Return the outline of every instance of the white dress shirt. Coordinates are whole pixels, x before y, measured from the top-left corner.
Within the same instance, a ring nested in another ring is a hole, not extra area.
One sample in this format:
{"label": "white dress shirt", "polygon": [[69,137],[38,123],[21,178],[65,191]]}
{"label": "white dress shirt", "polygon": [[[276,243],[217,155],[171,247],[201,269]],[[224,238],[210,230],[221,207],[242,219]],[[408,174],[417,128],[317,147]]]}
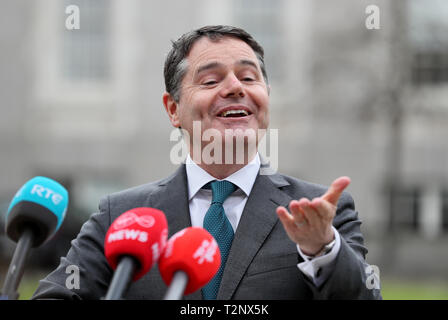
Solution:
{"label": "white dress shirt", "polygon": [[[229,181],[240,188],[235,191],[224,201],[223,206],[227,217],[235,233],[245,205],[259,171],[260,167],[260,160],[258,152],[253,160],[241,169],[228,176],[225,180]],[[211,189],[202,189],[203,186],[209,182],[217,179],[212,176],[194,162],[188,154],[186,161],[186,171],[188,183],[188,191],[190,215],[192,226],[203,227],[203,221],[206,213],[211,204],[212,194]],[[331,263],[335,260],[340,248],[340,237],[336,229],[333,227],[336,242],[333,248],[328,254],[314,259],[302,253],[299,246],[297,245],[298,252],[305,261],[298,264],[298,268],[316,284],[320,283],[324,279],[318,279],[319,277],[328,275],[328,272],[321,275],[319,270],[326,266],[331,267]]]}

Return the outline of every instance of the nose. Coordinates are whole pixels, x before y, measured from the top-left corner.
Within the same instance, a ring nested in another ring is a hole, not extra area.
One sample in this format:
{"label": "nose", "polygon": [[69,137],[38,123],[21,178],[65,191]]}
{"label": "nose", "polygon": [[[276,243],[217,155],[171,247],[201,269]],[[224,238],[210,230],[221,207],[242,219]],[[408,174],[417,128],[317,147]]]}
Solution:
{"label": "nose", "polygon": [[220,93],[222,97],[226,98],[231,97],[244,97],[245,95],[243,84],[241,82],[234,74],[229,74],[227,78],[225,79],[224,84]]}

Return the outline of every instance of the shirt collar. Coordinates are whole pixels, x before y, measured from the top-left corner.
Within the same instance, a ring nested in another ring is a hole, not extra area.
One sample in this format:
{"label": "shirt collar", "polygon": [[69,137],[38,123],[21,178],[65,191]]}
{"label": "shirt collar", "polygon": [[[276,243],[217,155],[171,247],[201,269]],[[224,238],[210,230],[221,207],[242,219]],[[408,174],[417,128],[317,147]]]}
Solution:
{"label": "shirt collar", "polygon": [[[260,168],[260,163],[259,154],[257,153],[253,160],[245,166],[224,179],[231,182],[237,186],[248,196],[250,193]],[[188,153],[186,160],[186,171],[188,183],[189,200],[191,200],[202,187],[207,183],[216,179],[195,163]]]}

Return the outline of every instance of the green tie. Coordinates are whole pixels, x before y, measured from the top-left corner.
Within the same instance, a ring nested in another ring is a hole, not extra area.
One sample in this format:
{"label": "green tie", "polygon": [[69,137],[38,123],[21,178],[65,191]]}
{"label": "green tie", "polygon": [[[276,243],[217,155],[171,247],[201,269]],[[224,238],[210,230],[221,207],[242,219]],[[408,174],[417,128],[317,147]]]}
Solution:
{"label": "green tie", "polygon": [[212,196],[212,200],[211,205],[206,214],[204,219],[203,226],[214,237],[218,244],[221,254],[221,265],[216,275],[202,290],[204,299],[208,300],[212,300],[216,299],[222,277],[223,271],[233,239],[234,234],[233,229],[229,221],[224,212],[223,203],[229,195],[237,189],[235,185],[228,181],[222,180],[224,181],[215,181],[211,182]]}

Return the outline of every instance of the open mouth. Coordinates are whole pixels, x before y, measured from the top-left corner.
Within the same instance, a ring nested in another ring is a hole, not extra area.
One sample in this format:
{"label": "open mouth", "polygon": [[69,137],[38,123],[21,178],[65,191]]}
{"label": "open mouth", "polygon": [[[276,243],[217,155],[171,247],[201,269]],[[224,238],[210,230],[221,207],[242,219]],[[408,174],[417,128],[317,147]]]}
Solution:
{"label": "open mouth", "polygon": [[231,118],[237,118],[242,117],[249,116],[251,113],[246,110],[240,109],[238,110],[228,110],[224,111],[219,114],[218,113],[218,117]]}

